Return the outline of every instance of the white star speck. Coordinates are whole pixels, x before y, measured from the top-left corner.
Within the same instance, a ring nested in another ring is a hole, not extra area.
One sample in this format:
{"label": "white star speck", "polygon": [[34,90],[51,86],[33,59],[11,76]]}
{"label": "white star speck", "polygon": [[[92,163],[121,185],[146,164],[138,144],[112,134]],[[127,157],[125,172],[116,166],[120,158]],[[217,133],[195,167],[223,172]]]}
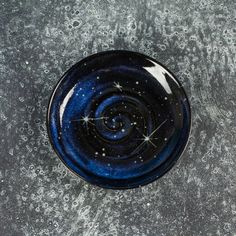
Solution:
{"label": "white star speck", "polygon": [[114,82],[113,88],[114,87],[121,91],[122,93],[122,89],[123,87],[118,83],[120,82]]}
{"label": "white star speck", "polygon": [[103,117],[103,116],[96,118],[89,117],[89,115],[85,115],[87,116],[82,116],[82,117],[81,119],[73,120],[70,121],[82,121],[84,125],[85,124],[88,130],[88,124],[94,125],[95,124],[90,121],[101,120],[105,120],[109,118],[107,117]]}
{"label": "white star speck", "polygon": [[[146,143],[150,143],[152,146],[157,147],[152,141],[153,140],[157,139],[159,138],[154,138],[152,137],[163,125],[167,120],[167,119],[161,123],[150,135],[146,135],[142,134],[143,138],[139,140],[141,140],[144,141],[132,152],[134,152],[144,144]],[[137,130],[139,131],[138,128]]]}

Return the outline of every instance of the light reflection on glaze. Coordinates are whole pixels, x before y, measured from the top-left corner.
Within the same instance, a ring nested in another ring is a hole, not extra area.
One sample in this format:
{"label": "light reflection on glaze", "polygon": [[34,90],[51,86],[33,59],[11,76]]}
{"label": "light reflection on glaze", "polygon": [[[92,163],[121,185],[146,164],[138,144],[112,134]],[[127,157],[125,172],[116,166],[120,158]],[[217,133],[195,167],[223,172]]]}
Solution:
{"label": "light reflection on glaze", "polygon": [[166,79],[166,74],[174,81],[175,81],[177,85],[179,85],[178,84],[174,77],[165,69],[160,65],[150,60],[149,61],[154,64],[152,65],[154,66],[144,67],[145,71],[146,69],[151,75],[152,73],[153,77],[157,78],[158,82],[161,83],[161,84],[168,94],[172,94],[172,92]]}
{"label": "light reflection on glaze", "polygon": [[65,108],[69,100],[73,95],[75,88],[76,84],[68,93],[64,99],[61,105],[60,106],[59,115],[60,113],[59,117],[60,115],[60,123],[62,126],[62,121]]}

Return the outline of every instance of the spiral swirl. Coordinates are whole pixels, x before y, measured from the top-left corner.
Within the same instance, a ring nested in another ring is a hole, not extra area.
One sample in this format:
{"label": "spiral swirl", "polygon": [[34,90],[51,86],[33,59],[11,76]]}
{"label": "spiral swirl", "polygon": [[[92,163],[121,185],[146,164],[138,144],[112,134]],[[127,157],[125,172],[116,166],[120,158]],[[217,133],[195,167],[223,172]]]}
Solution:
{"label": "spiral swirl", "polygon": [[123,51],[112,51],[93,55],[81,61],[71,68],[62,78],[55,89],[50,102],[48,113],[48,126],[50,138],[54,148],[65,164],[76,173],[83,177],[90,182],[104,187],[121,188],[135,187],[152,181],[167,171],[179,157],[187,141],[190,127],[190,116],[189,105],[185,94],[179,83],[168,70],[152,59],[138,53]]}

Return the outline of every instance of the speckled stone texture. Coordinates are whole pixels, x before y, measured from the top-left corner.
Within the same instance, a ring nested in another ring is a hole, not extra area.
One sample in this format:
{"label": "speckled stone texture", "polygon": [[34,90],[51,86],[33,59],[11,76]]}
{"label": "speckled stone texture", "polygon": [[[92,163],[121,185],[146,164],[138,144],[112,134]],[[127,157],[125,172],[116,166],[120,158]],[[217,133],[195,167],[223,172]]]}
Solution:
{"label": "speckled stone texture", "polygon": [[[235,75],[236,23],[236,0],[135,0],[85,0],[81,1],[27,0],[1,0],[0,5],[0,125],[1,154],[0,177],[0,235],[7,236],[35,235],[92,236],[122,236],[129,235],[140,236],[175,235],[192,236],[236,235],[236,79]],[[192,133],[186,150],[180,162],[167,174],[159,180],[142,188],[123,191],[106,190],[92,186],[70,173],[63,165],[52,150],[48,139],[45,120],[48,101],[53,88],[62,74],[77,61],[90,54],[109,49],[124,49],[137,51],[153,57],[169,67],[183,84],[192,104]]]}

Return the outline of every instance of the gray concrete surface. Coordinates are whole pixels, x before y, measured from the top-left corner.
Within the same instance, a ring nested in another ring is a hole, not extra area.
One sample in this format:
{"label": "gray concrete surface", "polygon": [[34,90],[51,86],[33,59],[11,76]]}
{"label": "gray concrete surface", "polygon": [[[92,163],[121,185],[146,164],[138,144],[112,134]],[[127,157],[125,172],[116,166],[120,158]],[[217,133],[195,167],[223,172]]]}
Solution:
{"label": "gray concrete surface", "polygon": [[[0,0],[0,134],[1,148],[0,161],[0,236],[34,235],[97,236],[145,236],[172,235],[195,236],[236,235],[236,79],[235,75],[236,27],[236,4],[235,0],[122,0],[87,0],[81,1],[57,0]],[[143,188],[124,191],[114,191],[93,187],[70,173],[57,158],[50,145],[47,135],[45,122],[48,100],[54,86],[62,74],[77,61],[90,54],[109,49],[124,49],[137,51],[152,56],[170,68],[182,82],[191,101],[193,117],[193,127],[190,141],[181,161],[169,173],[159,180]]]}

